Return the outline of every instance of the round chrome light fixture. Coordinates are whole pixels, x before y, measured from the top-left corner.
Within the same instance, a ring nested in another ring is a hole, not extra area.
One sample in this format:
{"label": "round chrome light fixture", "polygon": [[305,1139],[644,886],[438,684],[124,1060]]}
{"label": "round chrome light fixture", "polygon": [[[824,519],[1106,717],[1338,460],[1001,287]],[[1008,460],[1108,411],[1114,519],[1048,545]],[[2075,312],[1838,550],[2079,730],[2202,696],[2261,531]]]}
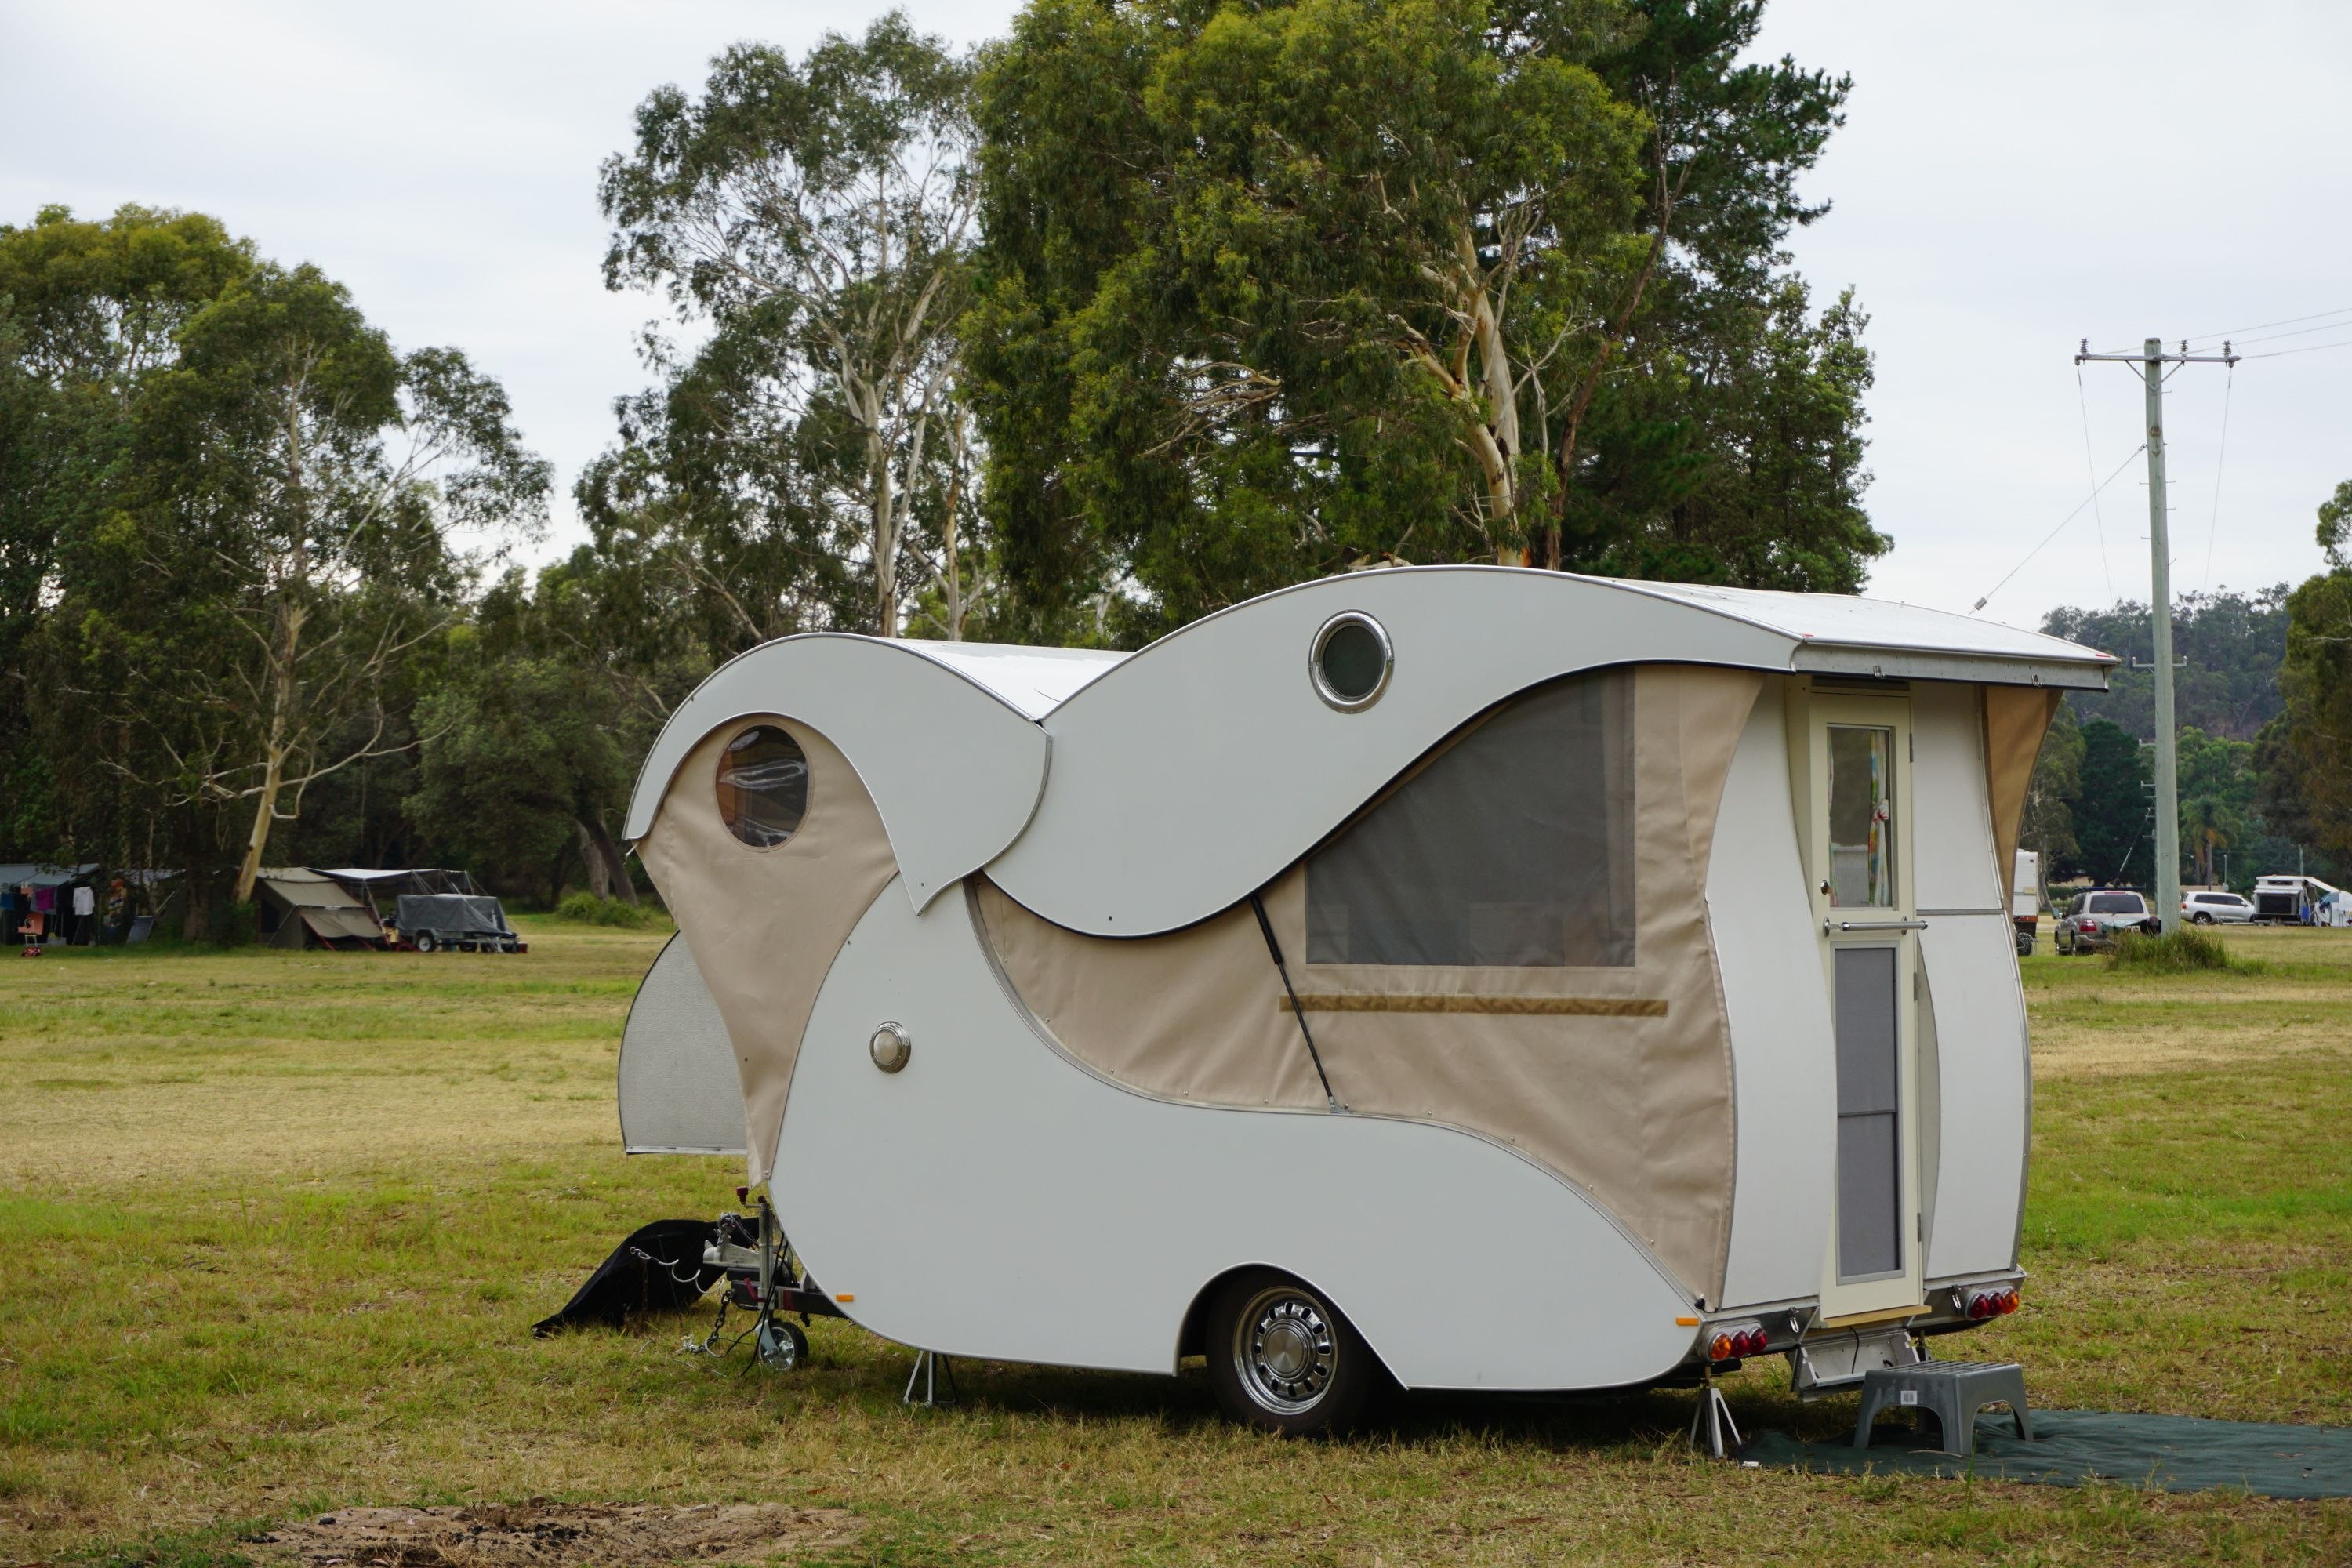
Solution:
{"label": "round chrome light fixture", "polygon": [[1368,614],[1348,610],[1331,617],[1319,627],[1310,646],[1309,674],[1319,698],[1337,710],[1353,712],[1369,708],[1383,695],[1393,669],[1393,647],[1382,625]]}
{"label": "round chrome light fixture", "polygon": [[897,1073],[906,1067],[911,1056],[911,1041],[903,1027],[896,1022],[885,1022],[872,1035],[869,1045],[871,1058],[877,1068],[887,1073]]}

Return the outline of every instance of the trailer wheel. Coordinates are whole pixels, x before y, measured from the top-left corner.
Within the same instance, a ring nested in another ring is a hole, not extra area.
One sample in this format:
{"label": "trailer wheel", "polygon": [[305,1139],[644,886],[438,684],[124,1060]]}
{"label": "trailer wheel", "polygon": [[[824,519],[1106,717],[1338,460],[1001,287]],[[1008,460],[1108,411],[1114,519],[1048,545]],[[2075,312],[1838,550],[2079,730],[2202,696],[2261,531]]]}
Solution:
{"label": "trailer wheel", "polygon": [[1309,1286],[1271,1270],[1253,1270],[1226,1282],[1211,1307],[1207,1359],[1211,1380],[1223,1414],[1239,1424],[1286,1435],[1315,1435],[1343,1429],[1361,1413],[1384,1373],[1343,1313]]}
{"label": "trailer wheel", "polygon": [[436,935],[430,931],[418,931],[415,939],[415,946],[419,952],[431,953],[436,951],[438,944]]}
{"label": "trailer wheel", "polygon": [[799,1325],[782,1318],[772,1318],[759,1327],[755,1347],[759,1362],[772,1371],[790,1371],[807,1363],[809,1352],[808,1338]]}

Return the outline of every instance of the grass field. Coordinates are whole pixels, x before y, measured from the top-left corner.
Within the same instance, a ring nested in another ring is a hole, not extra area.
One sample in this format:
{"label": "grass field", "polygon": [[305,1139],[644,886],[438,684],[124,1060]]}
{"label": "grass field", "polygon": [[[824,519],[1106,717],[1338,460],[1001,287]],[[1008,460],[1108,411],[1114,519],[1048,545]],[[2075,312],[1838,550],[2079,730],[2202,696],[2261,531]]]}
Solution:
{"label": "grass field", "polygon": [[[677,1351],[709,1312],[539,1342],[527,1335],[623,1233],[653,1216],[706,1216],[730,1198],[740,1163],[621,1157],[612,1102],[613,1050],[629,996],[660,935],[538,923],[524,958],[119,950],[0,961],[0,1562],[236,1563],[259,1526],[342,1507],[551,1499],[581,1503],[777,1502],[849,1515],[803,1562],[1361,1563],[2352,1561],[2352,1505],[1899,1479],[1841,1479],[1748,1471],[1691,1458],[1680,1446],[1688,1394],[1591,1405],[1411,1400],[1374,1432],[1339,1444],[1282,1443],[1219,1424],[1198,1371],[1179,1380],[963,1365],[961,1408],[911,1413],[897,1403],[908,1357],[840,1322],[815,1325],[814,1366],[782,1377]],[[2039,1404],[2352,1425],[2352,933],[2256,931],[2229,936],[2262,972],[2136,978],[2042,954],[2026,963],[2038,1060],[2026,1310],[1970,1338],[1969,1353],[2018,1356]],[[1777,1361],[1735,1380],[1741,1423],[1823,1435],[1852,1420],[1850,1400],[1800,1408]]]}

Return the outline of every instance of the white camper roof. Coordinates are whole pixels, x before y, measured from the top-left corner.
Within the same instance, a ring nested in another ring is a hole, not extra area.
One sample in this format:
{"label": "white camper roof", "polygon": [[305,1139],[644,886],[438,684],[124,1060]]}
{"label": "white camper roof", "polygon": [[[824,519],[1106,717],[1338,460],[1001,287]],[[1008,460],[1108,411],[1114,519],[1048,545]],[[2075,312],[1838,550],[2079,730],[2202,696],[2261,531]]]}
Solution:
{"label": "white camper roof", "polygon": [[[623,830],[627,840],[644,837],[684,757],[720,725],[767,713],[807,722],[842,749],[873,797],[917,908],[979,868],[1028,907],[1076,929],[1140,934],[1198,921],[1276,872],[1444,734],[1515,692],[1561,676],[1617,664],[1675,663],[1795,673],[2103,689],[2115,658],[2069,642],[1913,605],[1845,596],[1624,581],[1529,570],[1460,565],[1347,573],[1269,594],[1195,622],[1135,653],[878,639],[844,634],[808,634],[761,645],[723,666],[675,710],[646,758]],[[1395,679],[1376,708],[1338,715],[1312,693],[1306,667],[1316,627],[1342,610],[1377,616],[1394,642]]]}
{"label": "white camper roof", "polygon": [[1075,692],[1130,656],[1120,651],[905,639],[899,644],[948,668],[981,686],[1033,721],[1041,721]]}
{"label": "white camper roof", "polygon": [[1791,670],[2032,684],[2105,689],[2106,669],[2118,662],[2113,656],[2069,641],[1925,606],[1844,595],[1777,592],[1711,585],[1591,578],[1628,591],[1693,605],[1784,635],[1799,644],[1790,651]]}

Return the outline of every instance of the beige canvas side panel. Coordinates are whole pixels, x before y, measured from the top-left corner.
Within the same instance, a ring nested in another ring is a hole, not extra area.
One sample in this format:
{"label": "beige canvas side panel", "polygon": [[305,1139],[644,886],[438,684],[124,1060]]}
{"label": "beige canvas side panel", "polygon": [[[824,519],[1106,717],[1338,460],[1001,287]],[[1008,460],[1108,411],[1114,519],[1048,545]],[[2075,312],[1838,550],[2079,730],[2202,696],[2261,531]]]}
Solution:
{"label": "beige canvas side panel", "polygon": [[[1306,867],[1293,866],[1264,895],[1338,1098],[1354,1111],[1423,1119],[1465,1128],[1510,1144],[1589,1191],[1696,1294],[1718,1295],[1730,1209],[1733,1137],[1728,1042],[1702,889],[1724,778],[1762,678],[1749,672],[1675,666],[1640,668],[1633,686],[1636,960],[1626,967],[1467,967],[1306,963]],[[991,886],[979,898],[990,940],[1016,991],[1075,1057],[1114,1079],[1164,1098],[1227,1105],[1317,1108],[1323,1099],[1253,913],[1245,903],[1175,934],[1137,940],[1085,937],[1041,920]]]}
{"label": "beige canvas side panel", "polygon": [[1247,904],[1169,935],[1129,940],[1080,935],[1044,921],[982,880],[977,897],[988,939],[1016,994],[1073,1056],[1107,1076],[1157,1097],[1221,1105],[1320,1108],[1325,1102],[1294,1018],[1277,1011],[1285,994],[1264,938]]}
{"label": "beige canvas side panel", "polygon": [[[677,921],[733,1041],[745,1097],[751,1181],[764,1181],[773,1153],[803,1032],[825,975],[849,932],[898,871],[889,841],[873,800],[843,753],[814,729],[784,718],[754,718],[730,721],[695,745],[674,775],[650,829],[637,850]],[[739,840],[720,818],[715,785],[719,753],[741,730],[755,722],[779,725],[801,745],[808,763],[807,809],[800,827],[783,844],[758,849]]]}
{"label": "beige canvas side panel", "polygon": [[[1497,1136],[1586,1188],[1697,1295],[1718,1299],[1728,1235],[1733,1169],[1733,1122],[1728,1037],[1703,892],[1724,779],[1763,678],[1754,672],[1679,666],[1637,668],[1633,704],[1636,939],[1631,967],[1474,969],[1355,965],[1301,966],[1299,990],[1350,998],[1328,1011],[1309,1000],[1307,1015],[1339,1099],[1356,1110],[1429,1118]],[[1559,998],[1597,1005],[1568,1012],[1435,1013],[1421,998],[1468,994],[1498,999]],[[1293,871],[1266,898],[1286,951],[1304,949],[1305,873]],[[1365,1010],[1369,999],[1393,997],[1399,1010]]]}
{"label": "beige canvas side panel", "polygon": [[2001,880],[2004,909],[2014,892],[2015,854],[2031,780],[2046,731],[2063,694],[2054,689],[2003,686],[1983,687],[1988,784],[1996,861]]}

